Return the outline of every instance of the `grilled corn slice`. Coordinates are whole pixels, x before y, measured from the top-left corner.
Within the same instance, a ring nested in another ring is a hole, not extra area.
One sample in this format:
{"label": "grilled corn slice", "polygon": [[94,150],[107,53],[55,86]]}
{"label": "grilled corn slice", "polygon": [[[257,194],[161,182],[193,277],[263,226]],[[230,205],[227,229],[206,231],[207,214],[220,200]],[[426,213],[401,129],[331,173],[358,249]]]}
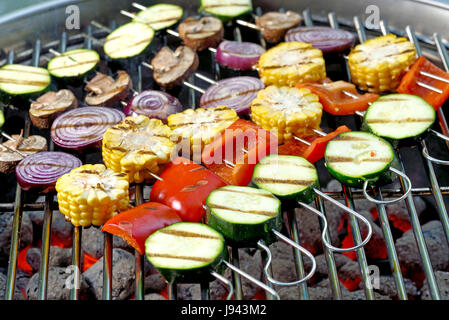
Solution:
{"label": "grilled corn slice", "polygon": [[325,62],[321,50],[314,48],[309,43],[297,42],[284,42],[270,49],[261,55],[258,64],[258,70],[261,80],[267,85],[275,84],[281,86],[293,86],[298,83],[313,82],[326,78]]}
{"label": "grilled corn slice", "polygon": [[314,129],[319,129],[322,113],[322,106],[317,95],[311,93],[310,89],[280,86],[282,87],[272,85],[258,92],[257,98],[252,102],[251,109],[251,118],[256,124],[278,136],[278,141],[280,144],[291,139],[295,136],[300,138],[312,135]]}
{"label": "grilled corn slice", "polygon": [[353,48],[348,57],[348,64],[353,83],[363,90],[378,93],[389,91],[396,91],[402,75],[416,59],[416,51],[413,44],[403,37],[397,37],[392,34],[390,34],[368,40],[362,44],[360,44]]}
{"label": "grilled corn slice", "polygon": [[235,111],[224,106],[219,106],[214,108],[208,108],[188,109],[180,113],[173,114],[168,117],[168,125],[172,130],[178,142],[189,143],[190,150],[194,156],[201,153],[203,147],[211,142],[217,136],[234,122],[238,119],[238,117]]}
{"label": "grilled corn slice", "polygon": [[128,209],[129,203],[129,195],[128,191],[129,185],[125,174],[118,174],[108,169],[102,164],[88,164],[74,169],[69,173],[62,176],[57,180],[56,187],[59,210],[73,225],[86,227],[92,225],[100,226],[117,213]]}
{"label": "grilled corn slice", "polygon": [[116,125],[108,129],[103,136],[103,146],[102,150],[103,160],[106,166],[116,172],[125,173],[128,177],[130,183],[134,182],[139,183],[153,179],[150,173],[157,174],[160,170],[159,165],[170,162],[172,153],[176,151],[176,145],[171,139],[172,132],[169,127],[157,119],[150,119],[146,116],[140,115],[136,117],[128,117]]}

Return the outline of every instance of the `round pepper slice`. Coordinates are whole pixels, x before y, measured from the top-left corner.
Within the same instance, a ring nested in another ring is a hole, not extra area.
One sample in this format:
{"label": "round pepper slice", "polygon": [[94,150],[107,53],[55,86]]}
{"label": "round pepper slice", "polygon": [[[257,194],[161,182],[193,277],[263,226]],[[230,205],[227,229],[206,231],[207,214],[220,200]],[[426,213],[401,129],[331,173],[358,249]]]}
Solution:
{"label": "round pepper slice", "polygon": [[156,202],[148,202],[116,215],[110,219],[103,225],[102,230],[104,232],[119,236],[125,240],[130,245],[136,249],[140,254],[144,254],[145,250],[145,240],[154,232],[169,225],[182,221],[178,214],[174,210],[167,206]]}

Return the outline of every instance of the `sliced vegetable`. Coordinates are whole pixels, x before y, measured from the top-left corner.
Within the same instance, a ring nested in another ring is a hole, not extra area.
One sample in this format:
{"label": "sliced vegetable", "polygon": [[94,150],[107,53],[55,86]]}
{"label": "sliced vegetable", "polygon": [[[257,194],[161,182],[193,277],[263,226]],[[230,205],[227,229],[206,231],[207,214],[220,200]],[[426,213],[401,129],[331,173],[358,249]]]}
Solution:
{"label": "sliced vegetable", "polygon": [[364,118],[364,124],[370,132],[382,137],[397,140],[419,136],[423,133],[434,123],[436,115],[435,111],[431,105],[423,99],[415,95],[403,94],[392,94],[379,97],[368,109]]}
{"label": "sliced vegetable", "polygon": [[226,186],[211,192],[206,202],[208,207],[207,214],[207,221],[208,225],[223,234],[227,241],[234,245],[243,247],[250,246],[254,246],[259,240],[263,240],[268,244],[273,243],[276,239],[271,230],[280,230],[282,226],[281,207],[281,202],[277,198],[267,191],[250,187],[230,186]]}
{"label": "sliced vegetable", "polygon": [[185,45],[196,51],[201,51],[211,47],[215,48],[222,41],[224,34],[224,30],[223,23],[218,19],[214,17],[204,17],[197,19],[193,17],[189,17],[180,24],[178,28],[179,36],[183,41]]}
{"label": "sliced vegetable", "polygon": [[[401,93],[417,95],[425,100],[433,106],[435,110],[439,109],[449,97],[449,83],[423,75],[422,72],[426,72],[439,77],[447,79],[449,82],[449,73],[445,72],[430,62],[425,57],[421,56],[415,62],[410,68],[410,69],[403,77],[397,91]],[[418,84],[418,82],[424,83],[442,91],[442,94],[428,89]]]}
{"label": "sliced vegetable", "polygon": [[321,50],[313,48],[311,44],[300,42],[290,42],[279,44],[263,53],[259,59],[258,68],[259,75],[262,81],[267,85],[274,84],[280,86],[286,85],[291,87],[298,83],[313,82],[324,79],[326,76],[325,64]]}
{"label": "sliced vegetable", "polygon": [[184,158],[176,158],[168,165],[160,175],[162,179],[157,181],[153,186],[150,196],[151,201],[162,203],[170,207],[176,211],[183,221],[196,222],[201,221],[205,214],[204,206],[208,195],[213,190],[226,185],[218,176],[204,167],[189,160]]}
{"label": "sliced vegetable", "polygon": [[200,11],[202,10],[215,16],[223,21],[227,21],[245,14],[252,11],[252,0],[201,0],[201,4]]}
{"label": "sliced vegetable", "polygon": [[85,87],[85,89],[88,93],[85,98],[85,103],[90,106],[98,106],[113,107],[120,103],[123,100],[127,98],[132,88],[132,81],[129,75],[124,71],[119,70],[117,73],[117,77],[115,80],[109,76],[101,73],[98,73],[94,78],[89,81]]}
{"label": "sliced vegetable", "polygon": [[47,142],[45,138],[41,136],[37,135],[33,135],[27,138],[23,138],[22,135],[12,135],[12,137],[15,141],[8,140],[0,145],[0,173],[9,173],[13,172],[16,167],[21,160],[30,155],[39,152],[47,150]]}
{"label": "sliced vegetable", "polygon": [[154,232],[146,241],[145,246],[146,255],[149,261],[169,283],[174,283],[206,281],[212,280],[211,273],[213,271],[221,273],[223,269],[221,262],[227,259],[227,249],[222,235],[210,227],[199,223],[193,223],[179,222]]}
{"label": "sliced vegetable", "polygon": [[307,88],[313,93],[319,96],[320,102],[323,106],[324,110],[329,113],[335,115],[350,115],[355,114],[356,111],[365,111],[371,102],[375,101],[379,96],[378,94],[370,93],[360,94],[358,93],[354,84],[340,80],[326,84],[311,83],[299,84],[295,85],[299,88]]}
{"label": "sliced vegetable", "polygon": [[239,77],[233,77],[218,81],[215,85],[211,85],[202,96],[200,102],[202,108],[212,108],[220,106],[225,106],[236,111],[238,115],[244,115],[249,113],[250,109],[251,103],[257,96],[258,91],[266,87],[264,85],[258,78],[247,76],[241,76]]}
{"label": "sliced vegetable", "polygon": [[288,31],[285,37],[286,42],[296,41],[310,43],[315,48],[320,49],[324,53],[329,53],[342,52],[352,47],[356,41],[353,33],[340,29],[336,29],[328,27],[316,26],[311,27],[297,27]]}
{"label": "sliced vegetable", "polygon": [[137,22],[131,22],[121,26],[112,32],[106,37],[104,45],[104,51],[107,56],[112,59],[124,59],[137,56],[143,53],[149,47],[153,40],[154,36],[154,30],[149,26],[143,23]]}
{"label": "sliced vegetable", "polygon": [[253,70],[259,59],[261,54],[265,52],[265,49],[261,46],[257,44],[249,42],[231,41],[224,40],[220,43],[217,49],[216,56],[216,61],[221,65],[232,69],[241,70]]}
{"label": "sliced vegetable", "polygon": [[[206,109],[200,108],[194,110],[192,109],[187,109],[181,113],[173,114],[168,117],[168,125],[173,131],[174,136],[178,139],[178,142],[184,141],[184,143],[188,143],[193,156],[193,157],[200,156],[204,146],[210,143],[217,136],[234,122],[238,117],[235,111],[224,106],[218,106],[220,107]],[[190,151],[183,149],[183,152]]]}
{"label": "sliced vegetable", "polygon": [[84,107],[74,109],[66,112],[56,118],[51,127],[51,137],[54,143],[62,148],[79,150],[89,147],[95,147],[100,146],[105,131],[110,127],[116,124],[125,118],[124,114],[120,111],[115,109],[102,107]]}
{"label": "sliced vegetable", "polygon": [[155,81],[162,87],[168,89],[178,85],[182,85],[183,81],[187,79],[193,71],[194,72],[198,67],[199,63],[198,54],[190,48],[186,46],[180,46],[173,52],[170,48],[165,46],[161,49],[151,61],[151,64],[153,68],[153,76]]}
{"label": "sliced vegetable", "polygon": [[295,136],[302,138],[313,134],[313,129],[318,129],[321,121],[322,111],[322,106],[319,102],[318,96],[310,92],[310,90],[304,88],[300,89],[283,86],[280,87],[272,85],[258,92],[257,98],[251,103],[251,118],[256,124],[278,136],[278,143],[291,140]]}
{"label": "sliced vegetable", "polygon": [[282,40],[287,31],[292,28],[300,24],[301,20],[301,16],[297,13],[290,11],[283,13],[275,11],[271,11],[266,13],[259,17],[256,17],[255,21],[257,26],[262,29],[263,35],[266,40],[271,43],[276,43]]}
{"label": "sliced vegetable", "polygon": [[107,167],[116,172],[120,172],[126,174],[130,183],[134,182],[138,183],[153,180],[151,173],[157,174],[160,170],[160,165],[168,163],[176,151],[176,145],[171,141],[170,136],[172,132],[169,127],[157,119],[150,119],[142,114],[136,117],[128,117],[119,123],[107,129],[103,136],[103,145],[102,149],[103,161]]}
{"label": "sliced vegetable", "polygon": [[0,128],[4,125],[5,121],[5,119],[4,114],[2,110],[0,110]]}
{"label": "sliced vegetable", "polygon": [[387,35],[367,40],[368,41],[358,45],[352,49],[348,57],[348,64],[353,83],[357,85],[362,90],[377,93],[396,90],[400,82],[402,76],[416,59],[416,51],[413,44],[403,37],[397,37],[391,33]]}
{"label": "sliced vegetable", "polygon": [[315,199],[316,195],[313,188],[319,188],[319,184],[317,170],[312,164],[302,157],[272,154],[262,159],[255,167],[252,181],[256,186],[269,192],[282,199],[299,201],[307,204],[311,202]]}
{"label": "sliced vegetable", "polygon": [[228,184],[242,186],[246,186],[250,183],[254,167],[262,158],[271,153],[276,153],[277,147],[277,137],[251,122],[243,119],[238,119],[230,126],[218,137],[204,148],[202,155],[202,163],[210,170],[216,174]]}
{"label": "sliced vegetable", "polygon": [[150,6],[144,10],[138,12],[136,16],[133,20],[137,22],[145,23],[146,24],[156,31],[162,30],[167,28],[177,23],[181,19],[183,15],[183,11],[182,7],[172,4],[164,3],[161,3]]}
{"label": "sliced vegetable", "polygon": [[174,210],[162,204],[154,202],[148,202],[114,216],[105,223],[101,230],[121,237],[141,254],[145,254],[145,240],[157,230],[181,221],[181,219]]}
{"label": "sliced vegetable", "polygon": [[17,180],[22,189],[27,191],[33,189],[38,189],[41,191],[46,192],[53,191],[57,180],[63,175],[70,172],[73,169],[81,166],[82,164],[81,160],[69,154],[62,152],[39,152],[30,155],[23,159],[16,167],[16,174]]}
{"label": "sliced vegetable", "polygon": [[96,51],[87,49],[77,49],[73,50],[67,51],[51,59],[48,64],[47,68],[51,75],[56,78],[67,80],[65,81],[77,80],[84,77],[88,73],[94,69],[95,69],[100,60],[100,56]]}
{"label": "sliced vegetable", "polygon": [[74,169],[57,180],[56,187],[59,210],[74,226],[80,226],[87,227],[91,225],[100,226],[117,213],[127,210],[129,205],[129,194],[128,192],[129,184],[125,175],[116,173],[101,164],[92,165],[88,164]]}
{"label": "sliced vegetable", "polygon": [[169,115],[183,111],[183,107],[177,98],[174,97],[165,92],[154,90],[146,90],[133,97],[123,111],[128,116],[144,115],[150,118],[158,119],[166,123]]}
{"label": "sliced vegetable", "polygon": [[389,169],[394,158],[394,152],[392,146],[385,140],[372,134],[364,132],[353,131],[342,133],[328,143],[326,148],[325,155],[326,166],[332,176],[345,185],[355,187],[362,187],[365,180],[376,182],[382,174]]}
{"label": "sliced vegetable", "polygon": [[24,100],[35,96],[46,91],[50,88],[51,80],[50,74],[46,69],[16,64],[7,64],[0,68],[0,99],[6,104],[13,102],[17,98]]}

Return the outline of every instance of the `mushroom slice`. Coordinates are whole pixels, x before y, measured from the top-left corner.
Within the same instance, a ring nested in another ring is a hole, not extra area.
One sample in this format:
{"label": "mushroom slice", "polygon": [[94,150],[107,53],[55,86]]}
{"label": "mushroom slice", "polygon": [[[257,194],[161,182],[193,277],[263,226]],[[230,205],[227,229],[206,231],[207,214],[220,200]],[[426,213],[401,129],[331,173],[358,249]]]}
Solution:
{"label": "mushroom slice", "polygon": [[109,76],[101,73],[98,73],[93,79],[89,81],[85,87],[85,90],[89,92],[85,98],[85,104],[92,106],[97,106],[112,107],[119,103],[123,99],[127,98],[132,88],[132,81],[129,75],[124,71],[117,71],[117,77],[115,80]]}
{"label": "mushroom slice", "polygon": [[276,43],[280,41],[288,30],[300,24],[301,20],[301,16],[293,11],[288,11],[284,13],[276,12],[268,12],[261,16],[256,18],[256,25],[262,29],[263,35],[266,40],[271,43]]}
{"label": "mushroom slice", "polygon": [[47,150],[47,142],[45,138],[37,135],[33,135],[27,138],[24,138],[20,135],[13,135],[12,138],[14,138],[16,141],[9,140],[0,145],[0,173],[9,173],[13,172],[18,163],[25,157],[31,154]]}
{"label": "mushroom slice", "polygon": [[56,92],[52,91],[46,93],[31,103],[29,112],[30,118],[33,124],[37,127],[41,129],[49,129],[54,119],[58,116],[63,112],[78,107],[78,102],[75,96],[71,91],[66,89],[63,89]]}
{"label": "mushroom slice", "polygon": [[192,17],[189,17],[180,24],[178,28],[179,34],[185,45],[197,51],[201,51],[210,47],[216,47],[222,41],[224,34],[224,30],[223,23],[218,19],[214,17],[204,17],[198,20]]}
{"label": "mushroom slice", "polygon": [[180,46],[173,52],[170,48],[165,46],[161,49],[151,61],[151,64],[153,68],[153,75],[156,82],[163,88],[169,89],[177,85],[181,85],[183,81],[189,77],[191,73],[197,69],[199,64],[198,54],[190,48],[186,46]]}

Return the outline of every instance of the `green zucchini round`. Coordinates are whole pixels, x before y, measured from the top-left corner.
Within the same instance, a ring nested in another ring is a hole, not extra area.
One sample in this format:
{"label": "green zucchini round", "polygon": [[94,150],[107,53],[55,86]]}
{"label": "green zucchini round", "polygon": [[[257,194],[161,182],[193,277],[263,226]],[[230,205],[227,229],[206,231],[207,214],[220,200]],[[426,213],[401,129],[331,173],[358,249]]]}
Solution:
{"label": "green zucchini round", "polygon": [[252,179],[253,184],[260,188],[270,192],[282,200],[293,200],[302,202],[307,204],[313,201],[317,196],[313,189],[319,187],[318,175],[316,169],[313,164],[301,157],[296,156],[272,154],[265,157],[255,166]]}
{"label": "green zucchini round", "polygon": [[394,151],[390,143],[384,139],[367,132],[353,131],[341,133],[327,144],[325,152],[325,160],[326,166],[331,175],[343,184],[352,187],[362,187],[365,180],[369,180],[373,183],[377,182],[381,177],[387,177],[386,172],[390,167],[395,157]]}
{"label": "green zucchini round", "polygon": [[252,12],[252,0],[201,0],[200,12],[204,11],[215,16],[224,22],[226,22],[235,18],[240,17],[248,13]]}
{"label": "green zucchini round", "polygon": [[215,229],[224,235],[226,241],[232,245],[240,247],[256,247],[259,240],[264,240],[268,245],[276,240],[276,236],[270,231],[274,229],[279,231],[282,227],[281,206],[281,202],[277,198],[267,191],[250,187],[230,186],[225,186],[212,191],[207,198],[206,203],[208,208],[206,216],[208,225]]}
{"label": "green zucchini round", "polygon": [[226,267],[220,262],[227,259],[227,249],[223,237],[220,233],[208,226],[200,223],[179,222],[161,229],[155,232],[146,239],[145,244],[146,257],[168,282],[179,283],[187,283],[205,281],[209,281],[213,279],[211,272],[214,271],[222,273]]}
{"label": "green zucchini round", "polygon": [[150,6],[146,9],[138,12],[133,21],[138,22],[144,23],[146,24],[156,31],[162,30],[170,27],[177,23],[181,19],[183,15],[183,8],[177,5],[164,3],[161,3]]}
{"label": "green zucchini round", "polygon": [[100,60],[100,56],[96,51],[87,49],[77,49],[73,50],[67,51],[53,58],[49,62],[47,68],[50,74],[57,80],[70,84],[77,83],[84,79],[84,77],[96,68]]}

